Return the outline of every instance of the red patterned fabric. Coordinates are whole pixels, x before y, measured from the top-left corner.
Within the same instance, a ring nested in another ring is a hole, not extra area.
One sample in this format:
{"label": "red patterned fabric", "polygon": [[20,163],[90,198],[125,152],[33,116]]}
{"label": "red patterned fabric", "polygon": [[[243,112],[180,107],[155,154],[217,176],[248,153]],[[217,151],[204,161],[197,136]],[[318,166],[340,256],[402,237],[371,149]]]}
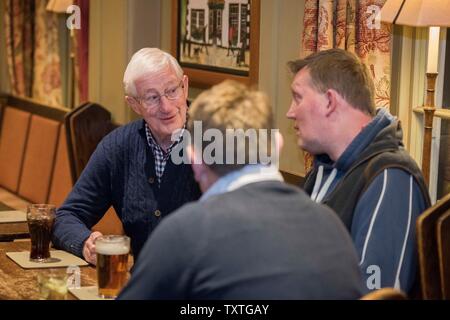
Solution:
{"label": "red patterned fabric", "polygon": [[89,41],[89,0],[77,0],[73,3],[79,6],[81,11],[81,29],[75,31],[76,37],[75,45],[76,49],[75,57],[76,73],[76,80],[78,91],[78,98],[77,105],[84,102],[88,100],[88,63]]}
{"label": "red patterned fabric", "polygon": [[304,57],[315,52],[332,48],[341,48],[356,53],[359,57],[368,67],[373,77],[376,88],[376,106],[389,107],[390,75],[390,65],[391,31],[388,25],[380,24],[380,28],[372,27],[374,23],[371,18],[375,15],[369,10],[370,6],[382,7],[386,0],[305,0],[303,41],[300,55]]}
{"label": "red patterned fabric", "polygon": [[[376,106],[389,108],[390,94],[390,81],[391,59],[390,55],[391,41],[391,26],[384,24],[377,24],[374,19],[375,13],[374,9],[380,9],[387,0],[306,0],[304,12],[303,35],[300,56],[304,57],[315,52],[332,48],[340,48],[355,53],[369,68],[375,84],[375,100]],[[306,153],[305,158],[305,168],[307,173],[311,168],[313,157]]]}

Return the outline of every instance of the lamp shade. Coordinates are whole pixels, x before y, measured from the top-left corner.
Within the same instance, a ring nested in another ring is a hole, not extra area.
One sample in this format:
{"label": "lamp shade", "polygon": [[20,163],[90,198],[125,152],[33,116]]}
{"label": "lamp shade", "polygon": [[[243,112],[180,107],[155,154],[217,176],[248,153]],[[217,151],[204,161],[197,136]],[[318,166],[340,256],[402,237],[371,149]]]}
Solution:
{"label": "lamp shade", "polygon": [[450,27],[450,0],[387,0],[382,8],[380,13],[382,22],[417,27],[427,27],[429,26]]}
{"label": "lamp shade", "polygon": [[47,5],[46,10],[49,11],[57,13],[66,13],[67,8],[73,4],[73,0],[50,0]]}

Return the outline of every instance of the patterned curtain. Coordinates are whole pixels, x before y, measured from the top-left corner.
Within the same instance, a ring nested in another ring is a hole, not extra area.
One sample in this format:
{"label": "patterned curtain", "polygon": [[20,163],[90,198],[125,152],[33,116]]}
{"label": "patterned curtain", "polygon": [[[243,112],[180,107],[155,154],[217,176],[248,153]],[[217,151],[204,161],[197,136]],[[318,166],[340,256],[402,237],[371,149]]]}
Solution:
{"label": "patterned curtain", "polygon": [[11,84],[11,89],[13,94],[31,97],[32,93],[33,74],[34,22],[35,7],[33,1],[23,0],[6,0],[5,4],[4,21],[4,25],[6,44],[6,50],[8,66],[8,71]]}
{"label": "patterned curtain", "polygon": [[43,103],[57,106],[61,105],[62,98],[60,60],[58,49],[58,31],[56,14],[46,11],[47,0],[6,0],[4,20],[4,28],[6,35],[6,50],[10,80],[13,94],[35,98]]}
{"label": "patterned curtain", "polygon": [[[368,67],[371,72],[375,85],[375,100],[376,106],[389,108],[390,94],[390,79],[391,59],[390,55],[391,41],[391,33],[390,26],[381,23],[377,24],[374,18],[377,9],[381,8],[387,0],[305,0],[303,40],[300,56],[304,57],[315,52],[332,48],[340,48],[355,53]],[[312,155],[305,154],[305,168],[307,173],[312,166]]]}

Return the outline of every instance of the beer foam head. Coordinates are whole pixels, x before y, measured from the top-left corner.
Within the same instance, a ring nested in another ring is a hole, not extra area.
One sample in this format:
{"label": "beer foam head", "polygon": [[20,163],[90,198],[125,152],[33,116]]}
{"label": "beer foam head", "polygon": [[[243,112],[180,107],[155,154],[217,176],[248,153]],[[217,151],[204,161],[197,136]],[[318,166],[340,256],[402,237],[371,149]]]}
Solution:
{"label": "beer foam head", "polygon": [[129,239],[128,241],[124,239],[106,239],[98,238],[96,242],[95,241],[96,252],[100,254],[107,255],[121,255],[129,253],[130,246],[129,245]]}

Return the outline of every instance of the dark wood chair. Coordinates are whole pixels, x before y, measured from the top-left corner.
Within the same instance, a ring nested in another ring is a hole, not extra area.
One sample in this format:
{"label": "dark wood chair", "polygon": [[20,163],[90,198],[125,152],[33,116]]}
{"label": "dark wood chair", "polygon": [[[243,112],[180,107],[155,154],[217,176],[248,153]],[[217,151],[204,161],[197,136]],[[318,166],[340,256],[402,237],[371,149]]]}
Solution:
{"label": "dark wood chair", "polygon": [[105,136],[116,127],[112,122],[110,112],[99,104],[91,103],[85,103],[68,113],[65,118],[66,136],[73,183],[78,179],[99,142]]}
{"label": "dark wood chair", "polygon": [[[75,184],[96,148],[99,142],[110,132],[117,127],[112,121],[110,112],[101,105],[94,103],[85,103],[68,113],[65,118],[66,134],[69,160],[73,183]],[[92,229],[94,231],[99,231],[105,234],[123,234],[123,229],[122,224],[112,206],[102,218]]]}
{"label": "dark wood chair", "polygon": [[399,290],[392,288],[387,287],[385,288],[381,288],[377,290],[371,292],[363,296],[360,300],[407,300],[408,298],[405,293]]}
{"label": "dark wood chair", "polygon": [[303,188],[304,182],[305,182],[305,178],[296,174],[291,173],[286,171],[280,170],[280,172],[282,175],[286,183],[293,185],[297,187]]}
{"label": "dark wood chair", "polygon": [[[421,214],[417,221],[417,235],[420,277],[421,290],[423,299],[427,299],[438,300],[444,298],[443,291],[442,281],[448,281],[449,268],[450,264],[448,262],[449,235],[448,218],[446,218],[450,209],[450,193],[434,205]],[[445,256],[445,260],[440,258]]]}
{"label": "dark wood chair", "polygon": [[[438,248],[439,264],[441,280],[441,286],[442,298],[446,300],[450,300],[450,208],[447,208],[446,212],[438,219],[437,228],[437,236]],[[449,205],[450,207],[450,201],[448,201]],[[450,197],[450,193],[449,195],[446,197]]]}

